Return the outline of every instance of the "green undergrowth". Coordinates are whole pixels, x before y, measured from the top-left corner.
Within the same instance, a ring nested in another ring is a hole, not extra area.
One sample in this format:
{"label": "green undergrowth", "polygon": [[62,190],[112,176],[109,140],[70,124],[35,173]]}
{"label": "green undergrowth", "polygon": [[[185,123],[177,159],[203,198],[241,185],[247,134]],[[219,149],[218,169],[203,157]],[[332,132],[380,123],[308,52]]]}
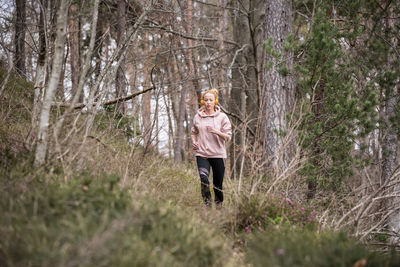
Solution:
{"label": "green undergrowth", "polygon": [[283,266],[318,266],[322,267],[359,266],[400,266],[400,259],[399,255],[391,252],[385,254],[372,251],[352,238],[346,232],[335,232],[327,230],[323,231],[311,231],[296,227],[292,228],[285,227],[267,233],[252,235],[249,239],[246,257],[248,263],[254,266],[272,266],[276,267]]}
{"label": "green undergrowth", "polygon": [[138,173],[127,186],[121,186],[123,177],[119,174],[96,169],[89,166],[85,169],[75,170],[66,178],[60,165],[37,169],[32,168],[32,154],[26,153],[15,157],[11,155],[0,163],[0,266],[245,266],[346,266],[367,262],[369,266],[395,266],[399,263],[397,255],[380,254],[357,242],[345,233],[319,229],[314,209],[305,203],[296,202],[283,195],[268,195],[258,192],[250,196],[229,194],[230,186],[235,186],[234,182],[228,183],[225,206],[221,209],[208,209],[202,204],[195,168],[183,164],[179,165],[158,157],[154,157],[137,169]]}
{"label": "green undergrowth", "polygon": [[25,169],[2,171],[0,207],[0,255],[1,266],[219,266],[230,261],[230,252],[223,237],[215,233],[216,229],[209,228],[195,218],[187,216],[173,205],[153,200],[150,195],[144,196],[135,195],[127,188],[123,189],[118,185],[120,176],[105,173],[100,176],[93,177],[89,172],[76,173],[74,178],[66,182],[62,182],[62,176],[44,171],[40,172],[30,172],[27,164]]}
{"label": "green undergrowth", "polygon": [[236,206],[233,213],[233,219],[229,220],[225,226],[235,232],[243,232],[250,233],[256,231],[264,231],[276,226],[281,226],[281,225],[302,227],[303,229],[316,230],[318,229],[318,224],[316,218],[317,212],[310,206],[306,204],[297,202],[281,194],[280,196],[268,195],[262,193],[258,193],[250,196],[242,196],[236,200]]}
{"label": "green undergrowth", "polygon": [[[30,128],[33,97],[33,84],[12,73],[9,78],[7,85],[0,96],[0,157],[7,157],[7,154],[13,154],[25,149],[23,145],[23,142]],[[7,75],[7,70],[0,67],[0,83],[1,85]]]}

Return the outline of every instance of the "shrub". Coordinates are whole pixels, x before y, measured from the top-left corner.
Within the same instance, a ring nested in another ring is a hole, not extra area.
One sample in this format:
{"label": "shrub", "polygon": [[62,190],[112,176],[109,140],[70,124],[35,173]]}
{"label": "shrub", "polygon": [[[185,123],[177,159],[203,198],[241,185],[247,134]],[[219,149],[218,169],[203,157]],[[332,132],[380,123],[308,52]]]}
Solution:
{"label": "shrub", "polygon": [[[0,266],[155,266],[210,266],[219,265],[226,259],[227,252],[221,239],[203,225],[185,216],[172,206],[149,200],[149,196],[139,198],[132,196],[130,192],[117,186],[119,176],[106,173],[99,177],[90,176],[90,171],[78,173],[68,182],[61,182],[60,175],[43,173],[34,175],[25,171],[0,180]],[[27,181],[23,175],[32,175]]]}
{"label": "shrub", "polygon": [[326,267],[330,266],[334,267],[341,266],[399,266],[400,260],[399,255],[384,255],[377,252],[373,252],[353,239],[343,232],[336,232],[326,231],[319,233],[312,231],[301,229],[288,229],[284,228],[279,231],[273,231],[265,233],[258,233],[252,237],[249,243],[246,257],[247,261],[255,266],[317,266]]}
{"label": "shrub", "polygon": [[274,196],[256,195],[244,196],[239,200],[237,208],[235,211],[234,218],[229,224],[234,225],[234,229],[240,231],[251,232],[254,230],[262,231],[272,225],[285,225],[285,224],[310,228],[314,228],[317,226],[316,217],[316,212],[309,206],[294,201],[286,197],[282,195],[278,197]]}

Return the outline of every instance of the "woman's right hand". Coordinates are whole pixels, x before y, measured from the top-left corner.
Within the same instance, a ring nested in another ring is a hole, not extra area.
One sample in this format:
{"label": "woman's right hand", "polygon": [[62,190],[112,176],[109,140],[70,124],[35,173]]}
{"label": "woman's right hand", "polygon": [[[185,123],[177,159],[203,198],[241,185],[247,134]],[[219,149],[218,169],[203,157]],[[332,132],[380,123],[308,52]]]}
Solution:
{"label": "woman's right hand", "polygon": [[199,149],[199,145],[198,142],[192,142],[192,146],[193,150],[198,150]]}

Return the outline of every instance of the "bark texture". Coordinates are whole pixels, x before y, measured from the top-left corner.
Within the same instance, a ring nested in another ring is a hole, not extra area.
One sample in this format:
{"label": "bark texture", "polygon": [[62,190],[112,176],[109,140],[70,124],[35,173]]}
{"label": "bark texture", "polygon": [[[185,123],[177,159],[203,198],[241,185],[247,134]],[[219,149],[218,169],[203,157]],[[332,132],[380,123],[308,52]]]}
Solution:
{"label": "bark texture", "polygon": [[[263,35],[264,1],[256,0],[246,0],[242,1],[234,1],[231,14],[233,39],[239,46],[233,53],[233,57],[230,70],[232,74],[229,107],[232,112],[239,115],[241,122],[239,120],[232,118],[232,124],[240,126],[240,130],[244,128],[242,122],[246,121],[254,133],[256,126],[256,120],[259,115],[260,109],[260,97],[263,56],[262,43]],[[232,165],[232,177],[237,177],[237,174],[241,172],[240,167],[246,154],[243,150],[246,137],[244,131],[237,131],[233,137],[232,141],[230,161]]]}
{"label": "bark texture", "polygon": [[[117,43],[119,44],[125,39],[126,27],[126,4],[124,0],[119,0],[118,3],[117,15],[118,13],[117,22],[118,25],[117,30]],[[116,98],[120,97],[126,94],[126,86],[127,84],[125,74],[125,59],[122,59],[118,68],[117,67],[116,81],[115,85],[116,89]],[[126,113],[125,112],[125,107],[124,102],[117,104],[117,111],[122,114]]]}
{"label": "bark texture", "polygon": [[[79,6],[77,2],[73,2],[70,6],[68,16],[69,40],[70,50],[69,52],[70,56],[71,78],[72,84],[71,97],[71,101],[73,97],[77,92],[78,87],[80,72],[80,32],[80,25]],[[79,102],[83,102],[83,95],[84,94],[80,93],[79,98]]]}
{"label": "bark texture", "polygon": [[39,52],[37,61],[35,81],[34,88],[34,99],[31,124],[31,129],[30,133],[28,137],[27,143],[31,146],[36,143],[36,136],[38,128],[39,116],[42,103],[47,73],[46,48],[45,23],[45,10],[47,10],[47,0],[41,0],[40,3],[40,12],[38,29],[39,35]]}
{"label": "bark texture", "polygon": [[51,106],[57,89],[62,68],[66,36],[67,20],[67,16],[69,1],[67,0],[61,0],[58,14],[56,30],[56,36],[54,54],[52,66],[52,70],[42,107],[40,116],[38,137],[38,141],[35,153],[35,164],[38,165],[43,164],[46,158],[47,149],[48,145],[48,138],[49,126],[50,112]]}
{"label": "bark texture", "polygon": [[[265,132],[264,147],[267,159],[275,166],[284,167],[290,159],[290,153],[285,152],[283,156],[282,161],[278,162],[277,154],[283,153],[283,149],[287,150],[289,148],[284,148],[283,139],[283,135],[288,126],[286,115],[292,110],[294,102],[294,83],[291,74],[293,70],[293,53],[284,50],[284,43],[287,39],[288,35],[293,32],[291,2],[286,0],[272,0],[267,2],[266,6],[265,25],[265,40],[272,39],[274,55],[266,53],[265,58],[266,65],[270,64],[270,67],[265,68],[264,75],[264,88],[263,105],[264,115],[262,119],[265,120]],[[287,75],[283,75],[282,68],[286,68],[288,71]]]}
{"label": "bark texture", "polygon": [[17,72],[21,75],[25,76],[26,69],[25,64],[25,43],[26,21],[26,0],[15,0],[16,8],[15,37],[14,41],[15,49],[14,62],[14,66]]}
{"label": "bark texture", "polygon": [[[392,179],[387,190],[387,195],[397,195],[400,190],[399,179],[398,177],[393,177],[396,166],[398,166],[397,158],[398,142],[398,137],[397,132],[392,123],[396,117],[396,109],[399,99],[398,92],[398,84],[395,84],[393,88],[386,88],[386,101],[385,106],[384,119],[386,126],[386,134],[383,140],[383,150],[382,179],[381,183],[384,183],[391,179]],[[388,230],[396,235],[389,240],[394,244],[397,244],[400,240],[400,212],[391,212],[400,205],[400,197],[396,196],[392,198],[388,198],[386,202],[387,212],[390,214],[388,218]],[[392,10],[389,11],[388,17],[385,22],[388,30],[393,30],[395,26],[394,23]],[[394,55],[388,54],[388,69],[395,64],[396,60]],[[398,41],[396,37],[391,38],[392,47],[397,47]]]}

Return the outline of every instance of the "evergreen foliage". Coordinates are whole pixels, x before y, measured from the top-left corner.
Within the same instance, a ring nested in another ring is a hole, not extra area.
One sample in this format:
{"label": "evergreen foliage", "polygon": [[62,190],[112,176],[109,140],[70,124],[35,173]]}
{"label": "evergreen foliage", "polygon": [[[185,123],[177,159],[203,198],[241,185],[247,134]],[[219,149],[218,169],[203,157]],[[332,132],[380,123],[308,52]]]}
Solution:
{"label": "evergreen foliage", "polygon": [[345,55],[341,47],[343,37],[337,26],[333,24],[327,15],[328,11],[327,7],[320,7],[316,13],[314,22],[307,38],[301,46],[304,52],[303,57],[297,66],[300,75],[299,90],[305,102],[302,109],[304,116],[299,132],[301,144],[309,158],[302,171],[308,177],[309,181],[317,182],[325,188],[339,189],[343,181],[352,174],[352,169],[357,162],[357,158],[350,154],[357,138],[366,135],[372,130],[375,122],[377,100],[375,92],[366,88],[361,92],[355,91],[352,66]]}

